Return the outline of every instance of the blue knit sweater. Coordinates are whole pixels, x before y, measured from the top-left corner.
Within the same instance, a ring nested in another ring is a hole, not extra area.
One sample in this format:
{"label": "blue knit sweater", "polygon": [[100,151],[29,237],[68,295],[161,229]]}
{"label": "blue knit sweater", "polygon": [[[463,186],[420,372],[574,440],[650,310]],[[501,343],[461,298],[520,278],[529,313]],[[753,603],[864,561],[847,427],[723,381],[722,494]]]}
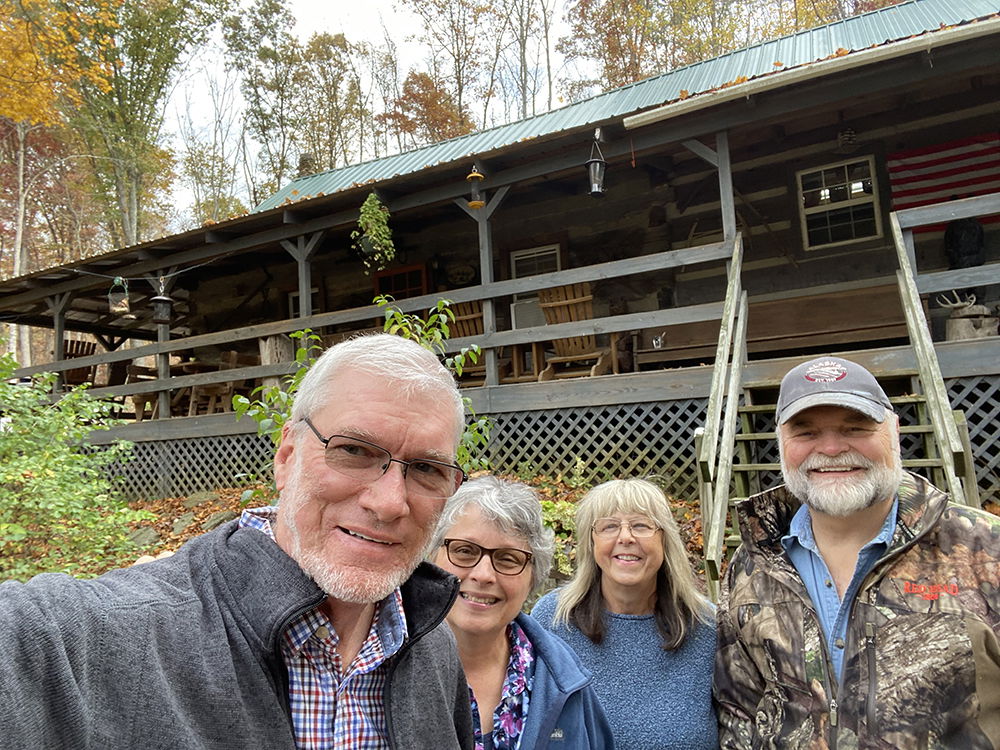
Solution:
{"label": "blue knit sweater", "polygon": [[552,627],[558,591],[544,595],[532,609],[532,615],[544,626],[557,634],[576,651],[583,663],[594,675],[593,685],[610,722],[617,750],[697,750],[718,748],[717,723],[712,704],[712,680],[716,639],[714,625],[699,624],[680,648],[674,651],[665,651],[653,615],[626,615],[607,612],[607,630],[603,643],[597,646],[573,626]]}

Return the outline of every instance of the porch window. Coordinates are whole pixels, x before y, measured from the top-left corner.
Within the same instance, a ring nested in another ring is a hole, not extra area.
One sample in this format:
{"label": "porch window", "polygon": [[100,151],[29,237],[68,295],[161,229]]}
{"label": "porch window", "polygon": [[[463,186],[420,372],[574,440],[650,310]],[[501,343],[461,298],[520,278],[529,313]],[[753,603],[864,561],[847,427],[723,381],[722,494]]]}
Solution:
{"label": "porch window", "polygon": [[882,233],[874,159],[871,155],[797,172],[803,240],[806,249],[814,249],[842,244],[864,239],[880,237]]}
{"label": "porch window", "polygon": [[426,267],[422,264],[414,264],[391,270],[378,271],[373,274],[374,290],[376,294],[387,294],[398,300],[422,295],[428,293]]}
{"label": "porch window", "polygon": [[[510,253],[511,278],[522,278],[561,270],[561,261],[560,246],[556,244],[516,250]],[[511,319],[513,328],[522,328],[545,324],[544,316],[537,302],[537,292],[515,294],[511,306]]]}
{"label": "porch window", "polygon": [[[300,294],[297,290],[288,294],[288,298],[289,318],[292,319],[300,317]],[[318,287],[311,287],[311,306],[312,314],[320,313],[320,304],[319,291]]]}

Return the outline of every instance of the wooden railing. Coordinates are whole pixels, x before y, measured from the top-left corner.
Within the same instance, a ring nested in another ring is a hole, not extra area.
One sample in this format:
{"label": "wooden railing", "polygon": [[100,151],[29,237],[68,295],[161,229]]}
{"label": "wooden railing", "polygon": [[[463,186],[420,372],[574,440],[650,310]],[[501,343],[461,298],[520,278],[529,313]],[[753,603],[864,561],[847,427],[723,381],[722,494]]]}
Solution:
{"label": "wooden railing", "polygon": [[[729,489],[741,378],[745,357],[747,317],[747,296],[741,285],[742,259],[742,239],[738,233],[732,243],[732,255],[728,265],[728,281],[704,428],[696,437],[697,461],[701,497],[704,550],[710,595],[717,599],[729,506]],[[725,401],[725,416],[723,420],[723,401]]]}
{"label": "wooden railing", "polygon": [[975,503],[975,485],[967,487],[958,475],[957,466],[968,480],[968,441],[963,441],[957,420],[949,402],[921,300],[919,295],[997,282],[997,266],[989,265],[920,275],[917,270],[912,229],[917,227],[964,218],[1000,213],[1000,193],[893,212],[890,216],[890,226],[900,268],[897,272],[897,280],[910,338],[917,358],[919,373],[935,438],[943,465],[942,469],[948,490],[953,500],[960,503]]}
{"label": "wooden railing", "polygon": [[[395,305],[405,312],[423,312],[443,297],[455,302],[482,301],[485,306],[492,305],[497,298],[573,283],[611,279],[706,263],[729,260],[733,251],[731,242],[721,242],[680,250],[674,250],[517,279],[503,281],[400,300]],[[308,328],[314,330],[330,327],[367,328],[383,314],[377,305],[360,307],[181,338],[124,349],[22,368],[15,375],[22,376],[152,357],[161,359],[172,354],[180,356],[200,347],[237,348],[240,342],[253,342],[254,348],[259,340]],[[715,302],[684,307],[597,318],[590,320],[501,331],[496,329],[494,315],[485,316],[485,330],[481,337],[453,339],[447,342],[449,353],[474,343],[487,351],[498,352],[501,347],[590,334],[608,334],[648,327],[678,325],[696,321],[719,320],[724,314],[724,302]],[[166,392],[201,385],[278,377],[293,372],[298,365],[288,361],[94,388],[90,392],[100,397],[117,397]],[[500,381],[494,353],[492,370],[487,370],[487,385],[495,385]]]}

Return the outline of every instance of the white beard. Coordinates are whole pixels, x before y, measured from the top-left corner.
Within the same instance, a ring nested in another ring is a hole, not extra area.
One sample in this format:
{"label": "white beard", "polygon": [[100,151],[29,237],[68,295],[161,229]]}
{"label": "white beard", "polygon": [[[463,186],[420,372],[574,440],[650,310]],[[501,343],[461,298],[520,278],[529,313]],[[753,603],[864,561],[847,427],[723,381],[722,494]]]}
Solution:
{"label": "white beard", "polygon": [[[403,567],[390,570],[371,570],[362,564],[334,567],[325,557],[321,549],[304,549],[296,520],[297,512],[315,495],[309,491],[309,482],[302,464],[298,462],[293,471],[294,479],[287,484],[281,494],[279,505],[284,522],[288,529],[291,542],[289,554],[327,595],[341,602],[362,604],[375,603],[384,599],[409,578],[422,559],[421,550]],[[373,527],[376,531],[378,524],[373,522]]]}
{"label": "white beard", "polygon": [[[893,451],[891,465],[876,464],[858,453],[853,451],[834,457],[817,454],[809,457],[795,469],[791,469],[786,463],[783,452],[781,457],[782,471],[787,488],[793,495],[812,509],[830,516],[844,517],[868,508],[877,503],[895,495],[902,479],[902,467],[898,451]],[[862,479],[840,478],[834,473],[829,473],[818,479],[810,477],[809,470],[830,467],[841,467],[846,465],[860,466],[867,470]]]}

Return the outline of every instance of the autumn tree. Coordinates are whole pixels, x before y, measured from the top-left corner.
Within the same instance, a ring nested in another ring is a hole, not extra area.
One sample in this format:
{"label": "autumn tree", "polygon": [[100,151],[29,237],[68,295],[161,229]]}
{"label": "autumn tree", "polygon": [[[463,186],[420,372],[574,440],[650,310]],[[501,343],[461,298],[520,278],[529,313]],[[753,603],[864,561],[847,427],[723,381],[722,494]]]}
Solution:
{"label": "autumn tree", "polygon": [[393,110],[380,116],[385,121],[390,123],[402,133],[411,138],[410,146],[439,141],[469,133],[473,130],[470,113],[459,110],[457,103],[429,74],[418,72],[409,74],[403,84],[402,95],[395,103]]}
{"label": "autumn tree", "polygon": [[[205,66],[197,78],[199,103],[194,106],[189,95],[184,113],[179,122],[179,132],[183,145],[180,163],[182,178],[194,197],[193,218],[197,226],[217,222],[246,212],[247,207],[240,197],[239,170],[243,122],[238,105],[239,96],[238,83],[232,71],[219,69],[215,66]],[[207,118],[194,116],[194,108],[201,116],[207,111]]]}
{"label": "autumn tree", "polygon": [[660,4],[655,0],[574,0],[568,9],[567,18],[571,32],[559,40],[557,48],[569,62],[583,63],[587,67],[596,65],[596,76],[567,81],[566,90],[572,100],[584,95],[625,85],[663,71],[662,54],[664,28]]}
{"label": "autumn tree", "polygon": [[301,63],[302,49],[293,33],[294,19],[283,0],[255,0],[250,7],[230,14],[224,21],[224,35],[227,51],[227,63],[241,75],[241,89],[245,103],[245,136],[243,141],[251,203],[256,204],[272,194],[294,174],[296,149],[295,134],[298,124],[295,83]]}
{"label": "autumn tree", "polygon": [[[471,130],[473,125],[469,111],[478,84],[480,94],[488,100],[492,95],[489,85],[482,86],[485,61],[490,58],[489,49],[490,36],[495,37],[495,23],[493,6],[478,0],[401,0],[401,4],[415,13],[421,20],[423,28],[420,38],[428,48],[432,63],[428,77],[434,78],[433,88],[453,101],[452,114],[460,118],[454,127],[464,132]],[[426,94],[431,94],[426,85],[414,78],[411,82],[411,91],[416,86]]]}
{"label": "autumn tree", "polygon": [[524,118],[536,114],[539,94],[544,90],[545,96],[544,109],[551,109],[553,101],[551,46],[550,32],[554,19],[555,0],[504,0],[497,7],[498,15],[502,22],[502,32],[498,37],[500,56],[500,69],[497,77],[501,95],[504,99],[506,116]]}
{"label": "autumn tree", "polygon": [[[67,0],[57,3],[46,0],[22,0],[17,3],[0,3],[0,117],[4,124],[4,148],[9,156],[8,180],[13,231],[12,249],[12,273],[16,276],[28,272],[28,245],[26,238],[32,195],[63,157],[36,150],[28,157],[35,141],[61,122],[60,109],[68,103],[79,101],[81,88],[105,89],[111,69],[101,61],[101,53],[112,44],[115,5],[105,0]],[[11,332],[11,347],[23,365],[31,364],[31,349],[27,329],[13,325]]]}
{"label": "autumn tree", "polygon": [[297,126],[297,145],[302,152],[311,154],[318,170],[332,169],[350,163],[363,153],[365,142],[371,138],[371,114],[363,105],[361,77],[357,62],[361,57],[357,49],[349,43],[343,34],[316,33],[309,38],[302,53],[301,62],[294,79],[296,94],[295,103]]}
{"label": "autumn tree", "polygon": [[378,157],[388,153],[392,150],[399,151],[404,148],[405,134],[384,116],[402,96],[402,82],[398,52],[398,48],[387,29],[383,26],[383,40],[381,44],[362,44],[357,47],[361,59],[371,83],[370,89],[365,94],[365,108],[373,113],[371,146],[373,156]]}
{"label": "autumn tree", "polygon": [[225,7],[226,0],[153,0],[149,2],[127,2],[119,7],[114,46],[103,50],[102,60],[111,68],[110,87],[106,90],[91,86],[84,88],[83,101],[72,119],[94,155],[92,167],[100,182],[106,199],[109,230],[118,246],[130,246],[147,238],[156,219],[155,199],[172,175],[172,159],[164,147],[162,128],[167,97],[190,50],[203,42]]}

